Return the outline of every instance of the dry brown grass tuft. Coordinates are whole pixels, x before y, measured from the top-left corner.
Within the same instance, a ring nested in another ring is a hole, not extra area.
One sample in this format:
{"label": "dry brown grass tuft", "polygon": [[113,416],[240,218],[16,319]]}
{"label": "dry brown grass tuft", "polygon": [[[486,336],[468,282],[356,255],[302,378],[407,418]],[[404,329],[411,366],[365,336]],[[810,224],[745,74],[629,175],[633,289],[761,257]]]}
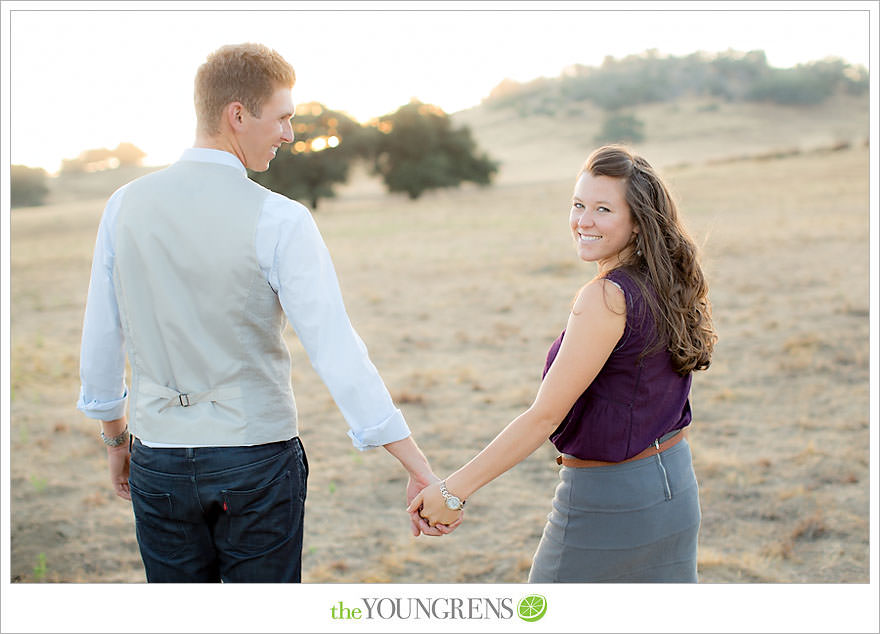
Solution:
{"label": "dry brown grass tuft", "polygon": [[826,534],[828,531],[824,518],[821,512],[817,511],[812,515],[801,520],[796,526],[790,536],[792,540],[814,540]]}
{"label": "dry brown grass tuft", "polygon": [[423,394],[410,392],[405,390],[396,392],[391,395],[394,401],[399,404],[417,404],[422,405],[426,403],[426,398]]}

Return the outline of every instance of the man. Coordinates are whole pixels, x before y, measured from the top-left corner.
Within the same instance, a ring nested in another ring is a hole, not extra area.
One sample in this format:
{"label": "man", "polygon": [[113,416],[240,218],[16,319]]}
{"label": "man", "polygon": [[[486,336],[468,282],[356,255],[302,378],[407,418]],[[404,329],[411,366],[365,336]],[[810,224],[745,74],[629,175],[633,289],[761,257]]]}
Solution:
{"label": "man", "polygon": [[[278,53],[262,45],[246,44],[219,48],[199,69],[195,80],[196,142],[174,165],[126,184],[109,198],[99,227],[83,329],[79,410],[100,421],[116,495],[132,501],[137,538],[148,582],[298,582],[301,578],[302,529],[308,463],[297,433],[297,416],[290,380],[290,356],[281,334],[286,316],[348,423],[354,446],[362,450],[383,445],[408,471],[407,500],[436,479],[348,319],[330,257],[308,209],[247,179],[246,168],[264,172],[281,144],[292,142],[294,70]],[[449,528],[430,528],[413,514],[412,533],[444,534]],[[131,368],[131,390],[124,383],[126,350]]]}

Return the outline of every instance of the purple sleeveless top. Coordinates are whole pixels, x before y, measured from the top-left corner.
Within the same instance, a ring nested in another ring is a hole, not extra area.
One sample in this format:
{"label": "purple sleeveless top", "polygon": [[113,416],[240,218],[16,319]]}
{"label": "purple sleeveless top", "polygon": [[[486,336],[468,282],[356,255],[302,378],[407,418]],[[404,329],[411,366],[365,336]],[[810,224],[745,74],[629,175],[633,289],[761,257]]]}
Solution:
{"label": "purple sleeveless top", "polygon": [[[625,329],[614,350],[598,374],[549,438],[560,452],[584,459],[618,462],[638,454],[664,434],[687,426],[691,420],[689,397],[692,375],[682,377],[672,367],[670,353],[663,347],[639,361],[640,352],[653,342],[654,322],[650,309],[637,285],[624,270],[614,269],[605,278],[617,283],[625,294],[627,311]],[[545,376],[557,354],[564,336],[564,330],[549,350],[544,370]]]}

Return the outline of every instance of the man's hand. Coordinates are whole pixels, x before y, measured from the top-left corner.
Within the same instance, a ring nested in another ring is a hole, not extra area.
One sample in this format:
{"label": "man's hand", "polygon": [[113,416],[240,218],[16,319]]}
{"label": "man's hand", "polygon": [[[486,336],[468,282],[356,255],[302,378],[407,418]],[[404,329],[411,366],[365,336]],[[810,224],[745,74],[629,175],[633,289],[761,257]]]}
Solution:
{"label": "man's hand", "polygon": [[128,481],[130,465],[130,455],[128,443],[118,447],[107,447],[108,459],[111,483],[117,496],[127,500],[131,500],[130,490]]}
{"label": "man's hand", "polygon": [[[114,447],[106,446],[111,483],[117,496],[131,501],[130,490],[128,482],[130,465],[130,437],[121,445]],[[108,421],[102,421],[102,433],[105,438],[116,438],[127,431],[127,421],[125,415],[121,418]]]}

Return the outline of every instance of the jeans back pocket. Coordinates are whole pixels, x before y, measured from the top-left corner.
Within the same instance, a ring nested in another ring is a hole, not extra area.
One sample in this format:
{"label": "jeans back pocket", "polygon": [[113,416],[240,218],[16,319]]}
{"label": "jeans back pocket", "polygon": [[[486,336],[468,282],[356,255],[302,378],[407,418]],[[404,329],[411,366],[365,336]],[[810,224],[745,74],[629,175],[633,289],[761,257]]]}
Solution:
{"label": "jeans back pocket", "polygon": [[129,482],[135,521],[136,534],[139,546],[159,555],[172,555],[187,546],[188,540],[184,525],[180,520],[174,516],[174,508],[171,492],[148,492]]}
{"label": "jeans back pocket", "polygon": [[249,490],[222,490],[223,507],[226,525],[226,542],[234,550],[242,554],[255,555],[273,549],[291,537],[296,533],[302,511],[302,505],[299,497],[294,495],[294,487],[290,470],[261,487]]}

